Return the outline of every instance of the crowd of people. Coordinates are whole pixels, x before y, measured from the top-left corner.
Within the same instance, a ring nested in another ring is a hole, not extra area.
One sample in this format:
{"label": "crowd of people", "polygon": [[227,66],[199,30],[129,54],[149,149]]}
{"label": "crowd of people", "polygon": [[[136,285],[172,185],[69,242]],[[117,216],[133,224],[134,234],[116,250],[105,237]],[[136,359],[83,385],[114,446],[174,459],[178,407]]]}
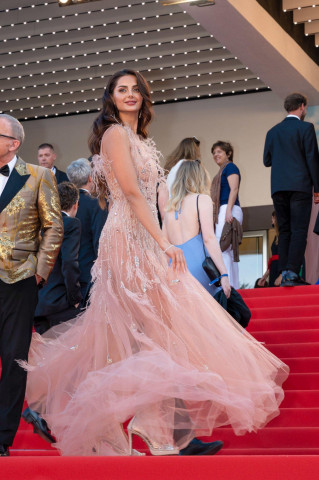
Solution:
{"label": "crowd of people", "polygon": [[[77,159],[63,173],[55,166],[56,156],[52,144],[42,143],[38,150],[38,166],[25,163],[17,154],[25,136],[22,125],[10,115],[0,114],[0,350],[2,369],[0,384],[0,456],[7,456],[18,428],[25,391],[29,407],[22,415],[45,439],[56,444],[63,455],[139,455],[132,447],[132,436],[137,435],[145,441],[153,455],[212,455],[222,448],[222,441],[202,442],[196,436],[209,435],[215,427],[230,424],[237,434],[257,430],[278,414],[283,395],[282,385],[290,369],[241,328],[235,312],[232,316],[216,302],[216,294],[222,293],[227,301],[239,286],[238,265],[243,216],[239,201],[240,171],[233,161],[233,146],[225,141],[216,141],[210,150],[219,170],[212,182],[201,160],[200,141],[195,137],[185,138],[168,158],[163,169],[160,165],[157,150],[146,130],[153,116],[149,88],[141,74],[132,70],[124,70],[111,77],[105,91],[101,113],[94,122],[89,140],[93,160]],[[264,164],[272,167],[272,189],[278,233],[274,246],[273,261],[260,283],[281,273],[283,287],[303,284],[299,273],[304,254],[314,188],[314,201],[319,204],[319,166],[318,149],[313,125],[303,121],[307,106],[307,98],[293,93],[284,103],[289,116],[266,135]],[[122,424],[131,418],[126,436]],[[276,260],[278,269],[275,275],[270,269]],[[36,331],[31,338],[33,322]]]}

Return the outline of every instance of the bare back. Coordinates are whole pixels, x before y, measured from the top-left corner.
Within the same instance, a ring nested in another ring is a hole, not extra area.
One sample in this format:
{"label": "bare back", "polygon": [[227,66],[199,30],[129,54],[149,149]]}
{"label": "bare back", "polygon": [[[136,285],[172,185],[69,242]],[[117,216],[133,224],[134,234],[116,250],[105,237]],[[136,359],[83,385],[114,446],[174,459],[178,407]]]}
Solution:
{"label": "bare back", "polygon": [[194,237],[199,233],[199,229],[197,213],[196,201],[198,194],[188,194],[183,200],[180,213],[172,210],[165,213],[164,222],[164,227],[167,233],[170,242],[176,245],[180,245]]}

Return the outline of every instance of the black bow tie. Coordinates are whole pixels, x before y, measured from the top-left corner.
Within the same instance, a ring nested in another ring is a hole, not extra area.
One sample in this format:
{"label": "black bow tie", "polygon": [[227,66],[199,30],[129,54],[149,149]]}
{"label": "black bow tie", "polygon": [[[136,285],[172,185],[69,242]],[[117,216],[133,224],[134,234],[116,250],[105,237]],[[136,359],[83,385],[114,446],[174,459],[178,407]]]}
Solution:
{"label": "black bow tie", "polygon": [[0,168],[0,174],[5,175],[3,176],[9,177],[10,171],[9,167],[7,164],[5,165],[4,166]]}

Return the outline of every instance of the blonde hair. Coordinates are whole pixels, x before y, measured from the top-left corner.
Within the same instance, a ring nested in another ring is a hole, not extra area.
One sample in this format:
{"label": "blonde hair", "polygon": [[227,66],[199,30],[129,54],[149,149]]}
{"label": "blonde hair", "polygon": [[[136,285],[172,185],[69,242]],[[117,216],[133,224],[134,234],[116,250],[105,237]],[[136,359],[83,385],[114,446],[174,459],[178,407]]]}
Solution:
{"label": "blonde hair", "polygon": [[190,161],[185,160],[180,166],[177,172],[175,180],[171,188],[171,197],[167,206],[167,211],[173,210],[177,211],[180,209],[182,202],[187,195],[191,193],[205,194],[209,194],[211,180],[208,172],[201,164],[200,160]]}
{"label": "blonde hair", "polygon": [[182,159],[191,160],[197,160],[200,156],[200,149],[199,145],[200,145],[199,141],[194,137],[188,137],[183,139],[170,155],[167,158],[164,167],[164,171],[168,172],[175,166],[178,161]]}

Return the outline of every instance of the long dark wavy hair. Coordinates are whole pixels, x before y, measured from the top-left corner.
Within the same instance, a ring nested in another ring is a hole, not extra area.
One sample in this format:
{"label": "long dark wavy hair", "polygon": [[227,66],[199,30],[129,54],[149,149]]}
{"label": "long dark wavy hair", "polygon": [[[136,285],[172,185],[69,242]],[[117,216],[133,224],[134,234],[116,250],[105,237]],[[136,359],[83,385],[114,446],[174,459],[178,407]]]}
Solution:
{"label": "long dark wavy hair", "polygon": [[[101,112],[95,120],[93,124],[91,133],[89,137],[88,144],[92,155],[100,153],[101,141],[104,133],[110,126],[118,123],[122,123],[119,114],[118,110],[112,99],[112,95],[119,79],[124,76],[130,75],[135,77],[139,91],[143,99],[141,108],[138,117],[137,134],[144,138],[148,137],[147,128],[153,117],[152,103],[150,95],[150,90],[148,84],[144,78],[139,72],[129,69],[124,69],[115,73],[109,80],[102,99],[102,108]],[[98,198],[101,208],[106,209],[106,199],[109,194],[108,186],[104,176],[94,175],[94,180],[91,193]],[[94,170],[94,159],[91,166]]]}
{"label": "long dark wavy hair", "polygon": [[104,133],[110,126],[116,123],[121,123],[118,111],[112,99],[112,95],[119,79],[124,76],[130,75],[135,76],[140,93],[143,99],[142,105],[139,114],[137,130],[137,134],[144,138],[148,137],[147,128],[153,117],[152,103],[151,99],[149,86],[143,76],[139,72],[129,69],[123,69],[123,70],[116,72],[109,80],[102,99],[102,109],[100,114],[95,120],[93,124],[91,133],[89,137],[88,144],[92,155],[100,153],[101,140]]}

